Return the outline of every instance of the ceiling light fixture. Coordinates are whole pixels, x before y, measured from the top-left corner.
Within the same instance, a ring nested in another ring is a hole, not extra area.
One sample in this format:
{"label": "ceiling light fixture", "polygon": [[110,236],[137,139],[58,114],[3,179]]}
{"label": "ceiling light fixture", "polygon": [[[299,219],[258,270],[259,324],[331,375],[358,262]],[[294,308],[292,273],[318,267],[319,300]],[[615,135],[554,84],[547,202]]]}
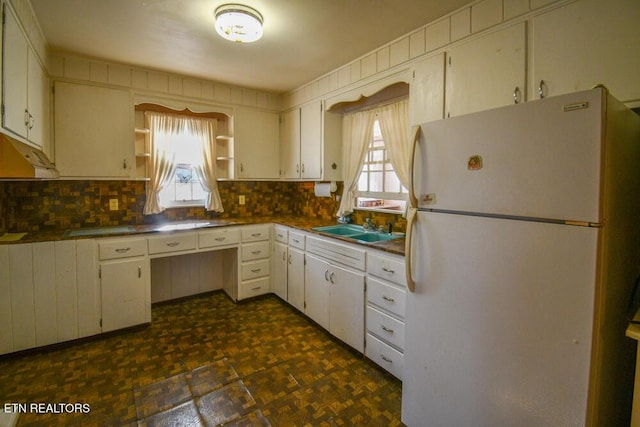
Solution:
{"label": "ceiling light fixture", "polygon": [[215,11],[215,27],[219,35],[226,39],[231,41],[244,43],[253,42],[261,38],[263,34],[263,17],[258,11],[250,7],[239,4],[225,4],[218,7]]}

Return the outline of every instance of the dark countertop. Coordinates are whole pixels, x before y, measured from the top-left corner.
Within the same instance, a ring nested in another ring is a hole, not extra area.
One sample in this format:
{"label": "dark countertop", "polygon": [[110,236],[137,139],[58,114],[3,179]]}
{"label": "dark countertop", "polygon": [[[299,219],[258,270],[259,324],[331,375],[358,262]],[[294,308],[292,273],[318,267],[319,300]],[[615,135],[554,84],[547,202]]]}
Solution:
{"label": "dark countertop", "polygon": [[[354,244],[353,240],[333,235],[326,234],[313,230],[314,227],[334,225],[335,222],[313,218],[308,218],[295,216],[279,216],[268,217],[238,218],[231,219],[189,220],[169,222],[160,224],[104,227],[94,227],[104,232],[100,234],[91,234],[67,237],[69,230],[65,230],[38,232],[30,232],[20,239],[15,241],[0,241],[0,245],[5,244],[32,243],[50,241],[127,236],[156,233],[168,233],[188,231],[197,231],[210,228],[240,225],[274,223],[312,233]],[[391,240],[372,243],[354,243],[399,255],[404,255],[405,238],[399,238]],[[184,223],[201,223],[205,226],[186,230],[160,231],[159,228],[166,225],[178,225]],[[70,229],[77,231],[90,230],[88,228]],[[128,230],[122,231],[127,226]]]}

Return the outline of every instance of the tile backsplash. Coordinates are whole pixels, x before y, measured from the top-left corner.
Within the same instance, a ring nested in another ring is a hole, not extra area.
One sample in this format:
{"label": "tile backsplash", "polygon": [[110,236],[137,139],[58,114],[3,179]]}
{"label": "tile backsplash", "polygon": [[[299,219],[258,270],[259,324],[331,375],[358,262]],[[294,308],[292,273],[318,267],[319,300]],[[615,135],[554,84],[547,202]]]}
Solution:
{"label": "tile backsplash", "polygon": [[[334,220],[338,206],[334,198],[315,198],[313,182],[277,182],[227,181],[219,182],[219,189],[225,212],[219,214],[205,211],[202,207],[169,209],[161,214],[148,216],[142,215],[145,198],[145,182],[137,181],[57,180],[45,181],[0,181],[0,233],[14,232],[52,231],[80,227],[107,226],[125,224],[138,225],[171,220],[254,217],[276,215],[301,215]],[[109,211],[109,199],[118,199],[119,210]],[[245,205],[238,205],[239,195],[245,195]]]}
{"label": "tile backsplash", "polygon": [[[142,214],[145,200],[145,181],[47,180],[41,181],[0,181],[0,234],[7,232],[22,232],[53,231],[74,228],[119,225],[123,224],[140,225],[175,220],[222,218],[239,218],[281,215],[297,215],[334,221],[339,204],[334,197],[320,199],[314,195],[314,182],[219,181],[219,189],[225,212],[221,213],[207,212],[201,207],[167,209],[161,214],[146,216]],[[394,230],[404,231],[407,222],[400,215],[360,211],[356,211],[352,217],[355,223],[361,224],[366,217],[372,217],[376,224],[394,223]],[[109,211],[109,199],[118,199],[118,210]],[[238,202],[240,194],[245,196],[245,204],[240,206]],[[342,183],[338,183],[338,195],[342,192]]]}

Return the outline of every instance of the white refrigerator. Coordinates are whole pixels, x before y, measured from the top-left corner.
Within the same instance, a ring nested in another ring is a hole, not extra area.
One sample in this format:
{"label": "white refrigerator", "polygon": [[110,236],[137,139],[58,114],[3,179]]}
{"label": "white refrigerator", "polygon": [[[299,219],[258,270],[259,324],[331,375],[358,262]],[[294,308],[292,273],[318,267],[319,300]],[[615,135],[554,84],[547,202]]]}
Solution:
{"label": "white refrigerator", "polygon": [[629,426],[634,374],[635,342],[625,337],[626,311],[640,264],[640,117],[609,95],[604,87],[423,124],[416,134],[410,209],[406,251],[408,284],[404,372],[401,420],[408,426]]}

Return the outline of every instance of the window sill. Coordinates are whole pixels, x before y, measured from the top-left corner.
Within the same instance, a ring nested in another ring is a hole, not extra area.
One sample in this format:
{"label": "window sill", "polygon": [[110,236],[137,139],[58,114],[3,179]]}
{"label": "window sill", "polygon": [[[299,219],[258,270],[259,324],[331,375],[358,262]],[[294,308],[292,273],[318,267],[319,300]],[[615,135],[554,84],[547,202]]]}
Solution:
{"label": "window sill", "polygon": [[404,209],[403,209],[399,207],[395,209],[379,207],[356,207],[353,209],[359,211],[374,212],[387,213],[392,214],[396,214],[400,215],[404,214]]}

